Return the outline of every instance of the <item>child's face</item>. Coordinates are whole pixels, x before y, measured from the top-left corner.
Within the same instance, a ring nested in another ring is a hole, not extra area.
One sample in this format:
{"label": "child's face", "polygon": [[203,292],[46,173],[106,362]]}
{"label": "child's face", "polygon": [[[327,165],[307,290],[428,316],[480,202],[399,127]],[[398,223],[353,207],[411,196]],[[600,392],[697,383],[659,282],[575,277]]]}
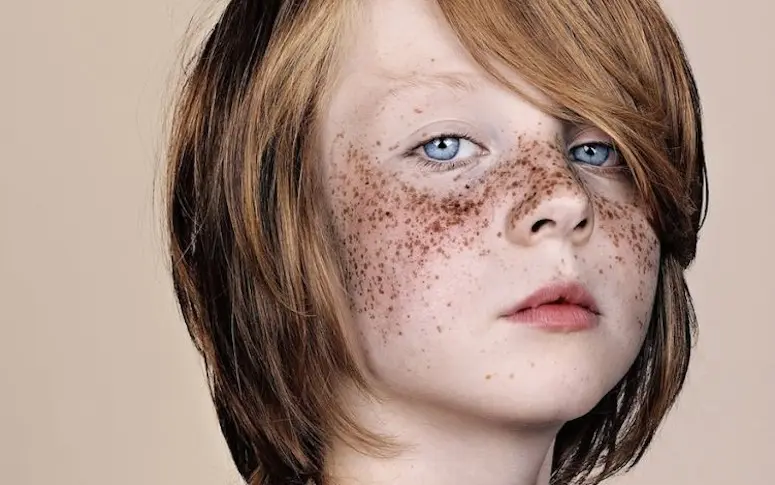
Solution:
{"label": "child's face", "polygon": [[[650,319],[658,272],[659,243],[635,200],[635,191],[615,152],[604,146],[611,141],[600,130],[564,125],[489,79],[461,47],[430,0],[371,1],[349,53],[322,126],[321,146],[334,221],[342,247],[355,320],[369,371],[381,392],[395,399],[514,422],[558,423],[583,415],[622,378],[639,351]],[[570,282],[583,286],[597,304],[597,314],[575,305],[546,307],[511,318],[503,316],[538,290],[553,284]],[[460,79],[456,88],[431,77],[441,74]],[[553,330],[539,325],[542,321],[561,325]]]}

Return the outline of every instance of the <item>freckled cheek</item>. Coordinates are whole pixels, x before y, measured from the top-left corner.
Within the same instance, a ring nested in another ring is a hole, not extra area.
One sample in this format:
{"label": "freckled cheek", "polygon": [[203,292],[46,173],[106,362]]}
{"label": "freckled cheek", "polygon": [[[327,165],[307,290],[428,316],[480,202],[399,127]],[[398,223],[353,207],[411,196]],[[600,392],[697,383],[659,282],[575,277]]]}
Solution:
{"label": "freckled cheek", "polygon": [[660,247],[658,239],[646,216],[645,210],[637,204],[636,198],[630,193],[626,199],[606,197],[598,193],[593,195],[592,202],[600,233],[614,249],[610,254],[608,264],[609,270],[619,267],[619,279],[626,285],[633,282],[638,282],[637,288],[633,289],[635,300],[649,303],[653,296],[653,287],[657,278],[659,266]]}
{"label": "freckled cheek", "polygon": [[[412,262],[405,257],[408,248],[420,243],[412,223],[417,217],[404,207],[397,207],[391,187],[383,187],[388,190],[365,189],[358,192],[358,196],[341,198],[333,202],[335,225],[340,242],[340,254],[343,260],[347,285],[355,313],[364,315],[371,320],[383,317],[387,313],[392,313],[400,296],[401,279],[409,278],[412,273],[417,274]],[[358,187],[371,187],[359,180]]]}
{"label": "freckled cheek", "polygon": [[642,249],[636,249],[636,258],[634,264],[636,273],[638,273],[638,284],[633,297],[636,307],[640,310],[637,315],[639,327],[645,331],[647,327],[653,307],[658,278],[660,258],[660,246],[657,238],[653,231],[649,229],[644,237],[645,241]]}
{"label": "freckled cheek", "polygon": [[458,201],[447,203],[444,197],[436,198],[396,185],[385,185],[382,190],[374,190],[356,200],[341,199],[335,204],[343,259],[354,312],[363,320],[371,321],[383,332],[400,334],[404,322],[427,319],[428,315],[445,308],[432,308],[446,303],[437,301],[439,281],[453,266],[457,272],[468,263],[478,259],[484,251],[480,243],[484,222],[476,216],[479,209],[473,205]]}
{"label": "freckled cheek", "polygon": [[615,248],[615,258],[617,262],[632,261],[639,275],[646,275],[652,273],[657,262],[659,250],[659,243],[654,231],[648,222],[643,210],[633,203],[623,203],[615,199],[606,198],[600,195],[593,195],[592,202],[599,229]]}
{"label": "freckled cheek", "polygon": [[639,327],[644,330],[647,326],[654,299],[660,260],[660,245],[655,233],[642,211],[634,206],[610,204],[602,206],[603,219],[600,223],[600,229],[607,236],[614,247],[609,264],[609,268],[618,268],[619,291],[626,289],[621,295],[632,317],[637,320]]}

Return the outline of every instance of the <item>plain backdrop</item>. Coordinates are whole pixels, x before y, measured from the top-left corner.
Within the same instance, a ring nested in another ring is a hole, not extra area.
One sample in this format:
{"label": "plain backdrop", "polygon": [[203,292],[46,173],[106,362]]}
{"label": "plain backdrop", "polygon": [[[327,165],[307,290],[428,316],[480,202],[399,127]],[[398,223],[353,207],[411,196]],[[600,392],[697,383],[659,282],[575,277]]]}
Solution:
{"label": "plain backdrop", "polygon": [[[190,343],[174,300],[163,254],[153,194],[162,148],[162,117],[184,33],[192,16],[201,16],[217,3],[189,0],[81,0],[37,2],[4,0],[0,8],[0,421],[0,484],[19,485],[54,483],[61,485],[230,485],[239,483],[217,426],[199,360]],[[630,474],[607,483],[618,485],[772,485],[775,442],[775,316],[774,199],[775,157],[773,153],[775,98],[775,3],[770,0],[670,0],[663,3],[682,36],[699,83],[705,111],[706,149],[711,192],[710,214],[701,237],[698,260],[688,273],[700,320],[700,337],[684,393],[641,464]]]}

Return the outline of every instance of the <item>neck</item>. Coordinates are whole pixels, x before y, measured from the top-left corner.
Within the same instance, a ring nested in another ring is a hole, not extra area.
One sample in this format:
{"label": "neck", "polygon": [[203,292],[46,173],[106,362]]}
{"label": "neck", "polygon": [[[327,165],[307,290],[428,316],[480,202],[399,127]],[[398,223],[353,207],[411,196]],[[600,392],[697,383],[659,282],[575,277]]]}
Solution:
{"label": "neck", "polygon": [[414,402],[393,398],[377,401],[360,397],[351,408],[358,423],[370,431],[396,439],[400,447],[397,453],[386,458],[371,456],[355,450],[339,439],[332,443],[326,456],[326,469],[327,483],[331,485],[453,485],[457,484],[498,485],[549,485],[554,438],[560,426],[534,427],[519,427],[511,424],[467,416],[463,413],[443,410]]}

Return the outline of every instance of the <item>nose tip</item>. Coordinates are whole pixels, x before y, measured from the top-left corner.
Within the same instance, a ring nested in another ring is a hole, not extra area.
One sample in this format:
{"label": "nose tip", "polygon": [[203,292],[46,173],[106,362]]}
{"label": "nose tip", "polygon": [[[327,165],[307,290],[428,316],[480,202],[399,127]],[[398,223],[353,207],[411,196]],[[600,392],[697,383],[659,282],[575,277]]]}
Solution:
{"label": "nose tip", "polygon": [[512,214],[510,225],[510,232],[513,242],[524,245],[533,245],[547,238],[565,239],[575,245],[585,244],[590,238],[594,224],[594,215],[587,197],[580,194],[568,194],[567,196],[555,197],[542,202],[532,211],[520,217],[517,210]]}

